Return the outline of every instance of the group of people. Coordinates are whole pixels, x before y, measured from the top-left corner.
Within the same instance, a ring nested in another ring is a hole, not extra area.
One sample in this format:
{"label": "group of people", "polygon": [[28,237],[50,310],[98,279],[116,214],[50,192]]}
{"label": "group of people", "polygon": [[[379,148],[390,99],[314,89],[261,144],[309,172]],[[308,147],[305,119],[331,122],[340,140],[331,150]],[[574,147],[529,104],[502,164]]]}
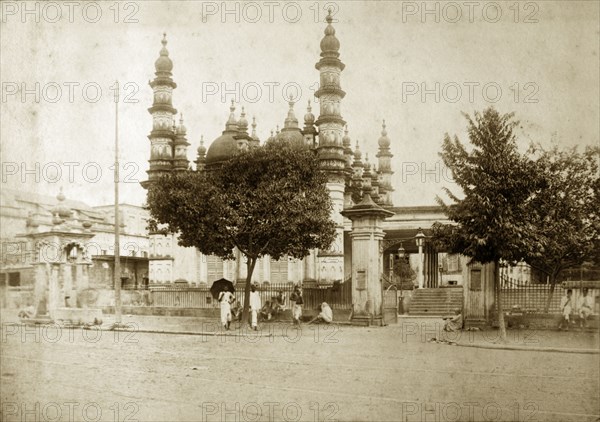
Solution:
{"label": "group of people", "polygon": [[579,318],[580,327],[584,329],[587,325],[587,318],[593,313],[594,303],[594,298],[589,293],[588,288],[583,288],[582,293],[578,298],[577,303],[573,303],[572,294],[573,293],[572,289],[568,289],[565,294],[561,299],[560,305],[561,315],[558,328],[563,330],[563,325],[567,331],[570,324],[574,323],[573,316],[578,314]]}
{"label": "group of people", "polygon": [[[286,306],[285,298],[283,291],[279,291],[277,296],[266,302],[263,307],[260,293],[256,290],[256,286],[252,284],[249,301],[250,315],[250,328],[255,331],[258,330],[258,322],[259,316],[269,321],[274,316],[285,310]],[[241,321],[242,317],[242,306],[227,286],[218,294],[218,300],[220,304],[220,310],[221,322],[225,330],[230,330],[230,325],[232,320]],[[292,321],[294,325],[300,324],[302,313],[302,309],[304,302],[301,289],[296,285],[290,296],[290,306],[292,313]],[[327,303],[323,302],[320,306],[320,313],[308,323],[320,321],[327,323],[333,322],[333,312],[331,308]]]}

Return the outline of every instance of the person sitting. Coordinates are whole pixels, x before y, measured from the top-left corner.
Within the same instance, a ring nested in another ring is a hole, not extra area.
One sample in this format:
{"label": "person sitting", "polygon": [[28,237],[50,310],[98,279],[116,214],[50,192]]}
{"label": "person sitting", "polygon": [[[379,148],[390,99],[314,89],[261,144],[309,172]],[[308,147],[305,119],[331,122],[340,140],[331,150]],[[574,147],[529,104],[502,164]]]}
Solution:
{"label": "person sitting", "polygon": [[277,296],[273,297],[272,303],[273,311],[273,315],[276,316],[285,309],[285,297],[283,293],[284,292],[280,290]]}
{"label": "person sitting", "polygon": [[231,310],[232,320],[235,321],[241,322],[242,318],[243,307],[241,305],[239,301],[238,302],[236,298],[233,298],[233,302],[231,306]]}
{"label": "person sitting", "polygon": [[259,314],[262,319],[271,320],[273,312],[272,303],[271,301],[266,301],[265,305],[261,308]]}
{"label": "person sitting", "polygon": [[578,307],[580,322],[580,327],[583,328],[587,326],[587,320],[589,316],[593,313],[594,303],[594,299],[589,293],[588,289],[584,288],[582,291],[582,296],[579,297],[578,303]]}
{"label": "person sitting", "polygon": [[443,330],[449,332],[455,332],[461,330],[463,326],[463,319],[461,311],[458,307],[454,309],[455,315],[452,317],[448,317],[444,318],[445,322],[444,325]]}
{"label": "person sitting", "polygon": [[317,321],[322,321],[328,324],[332,322],[333,320],[333,313],[331,307],[325,302],[323,302],[320,306],[321,311],[320,312],[316,317],[311,320],[308,324],[310,324]]}
{"label": "person sitting", "polygon": [[561,312],[561,316],[559,324],[558,329],[562,329],[564,323],[566,323],[566,329],[568,332],[570,320],[570,316],[572,312],[572,303],[571,299],[572,295],[572,290],[568,289],[565,294],[561,299],[560,306]]}

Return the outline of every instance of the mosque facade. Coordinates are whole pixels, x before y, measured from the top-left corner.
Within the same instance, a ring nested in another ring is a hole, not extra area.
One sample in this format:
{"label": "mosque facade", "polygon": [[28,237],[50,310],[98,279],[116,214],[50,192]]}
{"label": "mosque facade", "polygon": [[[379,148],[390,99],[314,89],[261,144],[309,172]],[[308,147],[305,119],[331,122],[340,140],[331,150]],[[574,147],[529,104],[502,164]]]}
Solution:
{"label": "mosque facade", "polygon": [[[351,227],[350,221],[344,218],[341,212],[359,202],[364,194],[368,193],[377,205],[388,209],[392,207],[392,154],[384,120],[378,142],[377,165],[369,163],[367,156],[364,161],[357,142],[353,150],[346,123],[342,116],[342,104],[345,94],[341,84],[344,64],[340,59],[340,44],[329,14],[323,38],[320,43],[320,58],[315,65],[320,77],[320,88],[314,93],[319,102],[319,117],[314,116],[309,100],[302,128],[295,114],[295,101],[291,98],[282,129],[272,134],[265,142],[275,139],[293,143],[304,143],[308,148],[316,149],[322,168],[327,175],[327,187],[333,206],[331,217],[336,224],[336,239],[329,250],[315,250],[301,261],[286,257],[276,261],[267,256],[260,259],[253,274],[253,282],[287,283],[313,282],[327,284],[344,281],[351,275],[351,258],[349,234]],[[153,104],[148,110],[152,117],[152,130],[148,136],[151,148],[147,181],[143,183],[144,187],[166,173],[189,170],[204,171],[231,157],[236,151],[262,144],[256,133],[256,120],[252,119],[251,130],[243,106],[239,118],[236,114],[236,106],[232,101],[229,117],[221,134],[206,148],[202,139],[193,165],[188,159],[187,130],[180,114],[177,125],[177,111],[173,106],[173,95],[177,85],[173,79],[173,63],[169,55],[165,33],[159,57],[155,63],[155,77],[150,83],[154,96]],[[151,284],[170,283],[179,279],[202,284],[224,277],[238,281],[246,278],[244,257],[236,250],[236,261],[222,261],[219,257],[203,255],[194,248],[177,247],[177,236],[149,233],[149,275]]]}

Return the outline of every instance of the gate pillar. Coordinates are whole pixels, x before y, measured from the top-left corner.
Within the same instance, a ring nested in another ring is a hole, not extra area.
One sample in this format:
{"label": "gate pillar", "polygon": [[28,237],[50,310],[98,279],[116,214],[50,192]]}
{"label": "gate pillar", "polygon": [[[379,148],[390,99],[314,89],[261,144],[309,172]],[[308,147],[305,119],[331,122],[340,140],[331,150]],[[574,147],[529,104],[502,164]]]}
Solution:
{"label": "gate pillar", "polygon": [[353,312],[352,321],[367,325],[383,325],[383,300],[381,274],[383,273],[383,254],[382,241],[385,235],[381,225],[384,219],[395,214],[390,211],[386,210],[374,203],[370,195],[366,193],[361,202],[349,209],[345,210],[340,214],[352,220],[352,230],[350,234],[352,241],[352,292]]}

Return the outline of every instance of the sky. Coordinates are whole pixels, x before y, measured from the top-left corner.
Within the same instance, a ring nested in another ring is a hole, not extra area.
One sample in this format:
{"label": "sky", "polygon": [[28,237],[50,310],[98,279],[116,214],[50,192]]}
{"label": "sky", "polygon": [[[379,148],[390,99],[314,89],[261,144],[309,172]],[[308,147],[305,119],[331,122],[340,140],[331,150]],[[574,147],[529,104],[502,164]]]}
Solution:
{"label": "sky", "polygon": [[[154,61],[159,57],[162,35],[166,31],[176,88],[173,97],[174,108],[183,113],[189,141],[188,158],[193,162],[202,135],[207,146],[223,132],[231,99],[235,99],[238,116],[243,105],[249,119],[256,116],[259,139],[266,140],[276,125],[283,126],[290,94],[298,97],[295,111],[301,125],[308,100],[312,98],[320,75],[314,66],[319,59],[327,9],[332,7],[342,62],[346,64],[340,83],[347,94],[340,107],[353,141],[374,163],[383,118],[391,141],[395,206],[434,205],[445,187],[458,191],[438,155],[446,132],[467,143],[465,116],[494,105],[501,113],[514,112],[520,123],[517,142],[523,151],[531,141],[547,146],[554,141],[565,147],[599,145],[600,98],[599,63],[599,2],[413,2],[409,1],[295,2],[128,1],[124,2],[7,2],[0,3],[2,24],[0,30],[2,92],[0,125],[2,186],[55,196],[62,187],[66,196],[93,205],[111,204],[114,199],[113,175],[115,127],[114,81],[121,85],[119,109],[120,202],[141,205],[146,193],[139,183],[147,178],[150,142],[152,91],[147,82],[154,78]],[[313,113],[318,117],[318,104],[314,104]]]}

